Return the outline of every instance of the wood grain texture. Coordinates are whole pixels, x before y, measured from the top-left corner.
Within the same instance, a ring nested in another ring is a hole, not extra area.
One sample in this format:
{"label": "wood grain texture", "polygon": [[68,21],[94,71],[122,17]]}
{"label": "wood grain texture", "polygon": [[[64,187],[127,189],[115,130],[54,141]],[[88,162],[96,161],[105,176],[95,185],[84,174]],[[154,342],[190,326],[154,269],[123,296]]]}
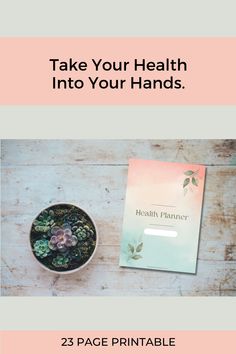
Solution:
{"label": "wood grain texture", "polygon": [[[50,295],[54,296],[77,295],[141,295],[236,296],[236,140],[230,140],[109,140],[60,140],[4,140],[2,146],[2,295]],[[203,164],[207,165],[207,172],[199,252],[198,270],[196,275],[136,269],[122,268],[118,266],[119,252],[128,164],[128,159],[132,157]],[[42,269],[32,257],[28,241],[31,222],[39,211],[50,204],[59,202],[68,202],[77,204],[90,212],[98,225],[99,237],[99,247],[93,260],[86,268],[71,275],[54,275]]]}

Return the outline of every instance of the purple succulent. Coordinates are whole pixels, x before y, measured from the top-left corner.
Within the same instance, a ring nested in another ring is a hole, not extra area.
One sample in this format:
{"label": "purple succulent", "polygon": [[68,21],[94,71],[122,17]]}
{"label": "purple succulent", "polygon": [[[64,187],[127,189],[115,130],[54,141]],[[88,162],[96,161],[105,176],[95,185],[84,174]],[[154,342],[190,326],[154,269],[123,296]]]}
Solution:
{"label": "purple succulent", "polygon": [[78,241],[77,237],[74,235],[72,235],[72,233],[71,229],[69,225],[64,225],[62,228],[58,227],[53,227],[51,231],[52,235],[48,244],[50,249],[53,250],[64,251],[68,248],[76,245]]}

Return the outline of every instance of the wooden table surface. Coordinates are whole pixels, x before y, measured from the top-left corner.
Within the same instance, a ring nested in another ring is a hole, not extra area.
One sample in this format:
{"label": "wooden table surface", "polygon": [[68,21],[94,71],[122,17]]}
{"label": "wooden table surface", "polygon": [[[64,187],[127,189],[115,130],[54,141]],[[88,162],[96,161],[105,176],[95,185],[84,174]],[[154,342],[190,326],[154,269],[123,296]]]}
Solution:
{"label": "wooden table surface", "polygon": [[[2,140],[2,295],[11,296],[50,295],[55,296],[76,295],[139,295],[236,296],[236,140],[62,140]],[[207,165],[207,171],[197,275],[192,275],[159,271],[123,268],[118,266],[122,224],[126,186],[128,159],[134,157],[167,161],[203,164]],[[85,268],[71,275],[58,275],[52,274],[41,268],[33,258],[29,249],[28,240],[31,222],[40,210],[53,203],[66,202],[74,203],[89,211],[98,225],[100,240],[97,252],[91,263]]]}

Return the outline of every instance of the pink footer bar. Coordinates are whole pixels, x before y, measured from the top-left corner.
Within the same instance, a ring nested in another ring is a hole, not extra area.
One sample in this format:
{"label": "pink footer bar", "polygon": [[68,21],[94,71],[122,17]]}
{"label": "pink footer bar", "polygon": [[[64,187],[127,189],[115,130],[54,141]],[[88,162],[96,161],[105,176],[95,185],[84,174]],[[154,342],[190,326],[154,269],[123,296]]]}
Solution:
{"label": "pink footer bar", "polygon": [[235,354],[235,347],[236,331],[2,331],[1,336],[2,354],[40,354],[45,353],[50,354],[73,353],[143,353],[143,351],[148,353],[197,354],[201,353],[214,354],[220,354],[224,353],[231,354]]}

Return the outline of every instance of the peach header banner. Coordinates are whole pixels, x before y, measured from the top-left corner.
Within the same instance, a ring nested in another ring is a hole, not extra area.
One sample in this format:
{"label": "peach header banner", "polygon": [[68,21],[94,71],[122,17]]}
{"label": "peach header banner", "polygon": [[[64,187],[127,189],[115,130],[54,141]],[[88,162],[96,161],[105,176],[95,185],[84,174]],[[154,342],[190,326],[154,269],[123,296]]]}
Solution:
{"label": "peach header banner", "polygon": [[[1,351],[2,354],[37,354],[48,353],[52,354],[73,353],[133,353],[146,353],[175,354],[197,354],[201,353],[214,354],[220,354],[224,353],[231,354],[235,354],[235,341],[236,331],[1,331]],[[132,339],[139,342],[139,346],[131,345]],[[156,342],[156,346],[151,344]],[[158,345],[161,341],[162,345]]]}
{"label": "peach header banner", "polygon": [[235,82],[236,78],[236,38],[0,38],[0,45],[0,105],[166,105],[232,105],[236,104]]}

